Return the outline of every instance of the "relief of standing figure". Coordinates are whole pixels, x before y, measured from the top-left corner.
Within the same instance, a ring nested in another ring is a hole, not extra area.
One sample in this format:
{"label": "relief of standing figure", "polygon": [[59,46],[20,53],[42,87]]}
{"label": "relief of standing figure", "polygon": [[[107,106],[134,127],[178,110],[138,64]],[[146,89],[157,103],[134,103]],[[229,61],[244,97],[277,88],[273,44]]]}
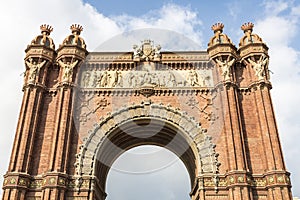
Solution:
{"label": "relief of standing figure", "polygon": [[128,82],[128,86],[131,87],[136,87],[136,84],[135,77],[134,73],[130,71],[127,76],[127,78],[126,78]]}
{"label": "relief of standing figure", "polygon": [[187,80],[190,86],[199,86],[199,78],[197,72],[195,70],[191,70],[188,75]]}
{"label": "relief of standing figure", "polygon": [[83,81],[82,79],[83,83],[83,87],[89,87],[90,79],[90,73],[89,72],[85,72],[84,76],[83,77]]}
{"label": "relief of standing figure", "polygon": [[78,60],[76,60],[76,61],[72,63],[68,61],[68,62],[65,63],[60,60],[58,62],[62,69],[63,69],[62,82],[70,82],[72,81],[73,69],[76,65],[78,62]]}
{"label": "relief of standing figure", "polygon": [[176,78],[174,74],[171,70],[168,71],[167,86],[169,87],[173,87],[177,86]]}
{"label": "relief of standing figure", "polygon": [[249,58],[248,57],[248,61],[254,69],[255,73],[255,74],[258,78],[258,80],[260,80],[264,79],[265,73],[265,66],[266,66],[268,62],[268,58],[266,56],[262,55],[258,61],[256,62],[252,60]]}
{"label": "relief of standing figure", "polygon": [[[100,80],[101,82],[100,78],[98,78],[97,72],[94,72],[93,79],[92,87],[94,87],[95,88],[100,86]],[[98,76],[101,77],[101,76],[102,75]]]}
{"label": "relief of standing figure", "polygon": [[109,84],[111,77],[110,73],[109,75],[107,71],[105,71],[101,76],[100,81],[101,79],[100,84],[100,86],[103,87],[107,87]]}
{"label": "relief of standing figure", "polygon": [[114,81],[112,85],[112,87],[123,87],[123,82],[122,73],[120,71],[116,71],[114,77]]}
{"label": "relief of standing figure", "polygon": [[25,61],[25,62],[29,69],[29,76],[28,74],[29,79],[28,81],[29,83],[33,83],[35,81],[36,77],[37,74],[40,68],[43,67],[43,66],[46,62],[46,60],[45,60],[42,62],[38,64],[34,61],[32,60],[34,59],[30,58],[28,63],[28,61]]}
{"label": "relief of standing figure", "polygon": [[133,45],[133,51],[134,49],[133,54],[133,58],[139,58],[141,53],[141,49],[136,45]]}
{"label": "relief of standing figure", "polygon": [[230,79],[232,75],[231,67],[234,63],[235,62],[235,58],[234,57],[231,61],[230,59],[230,55],[227,59],[228,60],[222,61],[222,59],[218,60],[217,58],[216,61],[221,69],[222,71],[222,75],[224,79],[224,81],[230,81]]}

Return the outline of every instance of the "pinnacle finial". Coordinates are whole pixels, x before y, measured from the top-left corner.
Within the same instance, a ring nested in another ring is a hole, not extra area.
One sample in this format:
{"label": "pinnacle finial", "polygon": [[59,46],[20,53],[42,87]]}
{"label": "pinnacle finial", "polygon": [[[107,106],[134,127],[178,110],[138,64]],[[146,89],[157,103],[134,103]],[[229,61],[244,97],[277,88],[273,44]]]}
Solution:
{"label": "pinnacle finial", "polygon": [[47,35],[51,35],[50,34],[53,30],[52,26],[44,24],[40,26],[41,33],[46,32]]}
{"label": "pinnacle finial", "polygon": [[213,24],[211,28],[214,32],[218,31],[221,31],[222,33],[224,26],[224,24],[219,22],[217,23],[215,23],[214,26]]}
{"label": "pinnacle finial", "polygon": [[252,22],[246,22],[248,23],[244,23],[241,27],[241,28],[244,32],[248,30],[251,30],[252,32],[254,25]]}
{"label": "pinnacle finial", "polygon": [[73,34],[73,32],[77,32],[79,34],[83,31],[83,27],[81,25],[77,24],[72,24],[70,27],[70,28],[72,32]]}

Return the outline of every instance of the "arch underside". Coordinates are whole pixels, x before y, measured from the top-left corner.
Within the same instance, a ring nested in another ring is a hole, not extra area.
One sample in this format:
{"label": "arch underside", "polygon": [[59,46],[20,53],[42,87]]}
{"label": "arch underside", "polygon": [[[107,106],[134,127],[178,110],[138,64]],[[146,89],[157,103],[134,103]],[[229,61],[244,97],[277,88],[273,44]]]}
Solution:
{"label": "arch underside", "polygon": [[192,118],[185,113],[171,107],[158,104],[154,104],[150,102],[142,102],[141,104],[128,106],[110,114],[107,118],[101,120],[100,123],[94,125],[94,129],[89,132],[89,136],[85,139],[84,144],[80,147],[80,151],[77,156],[76,169],[76,173],[79,178],[83,176],[90,176],[95,177],[96,184],[104,191],[105,189],[106,178],[110,168],[115,160],[124,152],[134,147],[147,144],[161,146],[173,152],[182,160],[186,167],[190,176],[191,186],[193,187],[196,177],[203,174],[218,174],[218,168],[217,155],[214,150],[215,146],[211,142],[211,138],[206,135],[206,130],[202,129],[200,125]]}
{"label": "arch underside", "polygon": [[134,127],[128,126],[128,123],[123,124],[119,127],[112,131],[109,135],[104,141],[98,151],[96,160],[95,165],[95,170],[94,174],[102,178],[106,179],[107,174],[109,170],[116,158],[124,152],[134,147],[146,144],[151,145],[157,145],[166,148],[171,151],[175,153],[180,159],[182,159],[191,177],[191,181],[195,179],[195,170],[197,169],[196,162],[197,158],[196,158],[192,149],[190,145],[184,137],[180,134],[178,128],[177,130],[170,124],[164,122],[160,120],[147,118],[139,118],[141,119],[131,121],[135,124]]}

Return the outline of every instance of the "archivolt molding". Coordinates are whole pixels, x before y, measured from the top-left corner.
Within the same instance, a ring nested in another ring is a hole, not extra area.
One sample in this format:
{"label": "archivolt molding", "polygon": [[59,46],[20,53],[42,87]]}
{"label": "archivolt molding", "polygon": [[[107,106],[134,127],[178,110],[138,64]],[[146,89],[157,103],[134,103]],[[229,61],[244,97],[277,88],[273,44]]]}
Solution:
{"label": "archivolt molding", "polygon": [[107,118],[101,118],[99,123],[95,124],[92,130],[89,130],[88,137],[84,139],[84,143],[80,147],[80,151],[76,156],[76,161],[75,166],[77,179],[76,184],[79,189],[80,187],[80,183],[83,176],[95,176],[97,154],[99,149],[110,133],[121,125],[136,119],[140,119],[144,118],[161,120],[179,128],[180,132],[186,140],[192,150],[197,162],[195,167],[200,169],[194,169],[195,173],[194,178],[203,174],[218,174],[218,170],[219,164],[217,159],[218,155],[215,151],[215,145],[212,144],[211,139],[213,139],[206,134],[206,130],[202,128],[200,124],[193,118],[188,116],[187,113],[175,108],[161,104],[157,104],[147,101],[140,104],[131,105],[127,107],[123,107],[117,111],[108,114]]}

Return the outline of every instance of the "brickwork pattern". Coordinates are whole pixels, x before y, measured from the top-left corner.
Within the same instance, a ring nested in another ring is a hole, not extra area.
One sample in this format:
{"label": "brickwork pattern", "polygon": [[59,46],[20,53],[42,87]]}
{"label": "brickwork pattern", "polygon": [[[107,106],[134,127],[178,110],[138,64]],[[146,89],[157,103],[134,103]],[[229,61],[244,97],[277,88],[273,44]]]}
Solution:
{"label": "brickwork pattern", "polygon": [[[146,123],[150,114],[153,121],[164,121],[163,131],[151,140],[140,140],[136,143],[155,143],[163,146],[174,137],[174,130],[180,129],[183,137],[180,144],[190,144],[182,158],[189,168],[192,186],[190,195],[192,200],[254,199],[283,200],[292,199],[289,175],[285,168],[270,93],[271,85],[269,81],[267,65],[254,66],[268,57],[267,47],[256,34],[252,34],[252,24],[243,25],[242,28],[253,41],[249,43],[246,36],[242,38],[239,50],[234,46],[226,35],[222,33],[223,25],[217,24],[212,27],[216,34],[210,41],[207,52],[154,52],[151,57],[131,52],[117,53],[87,53],[83,39],[76,40],[70,39],[79,35],[82,30],[79,25],[70,27],[74,35],[68,36],[61,46],[55,51],[53,41],[41,45],[40,36],[27,47],[25,61],[38,64],[46,63],[35,73],[28,65],[23,90],[24,94],[9,167],[4,180],[3,191],[3,200],[16,200],[105,199],[105,176],[102,172],[109,169],[92,160],[93,156],[101,156],[103,146],[101,142],[107,138],[121,137],[125,134],[119,130],[124,125],[120,122],[135,120],[139,123]],[[193,85],[181,87],[157,87],[146,85],[135,88],[83,88],[80,82],[83,74],[86,70],[119,71],[138,70],[140,66],[153,66],[163,66],[171,70],[210,70],[213,86]],[[124,141],[113,140],[128,149],[130,145],[137,145],[130,142],[130,137],[124,137]],[[162,108],[152,115],[144,109],[155,105]],[[44,25],[43,30],[48,38],[51,31]],[[73,64],[70,77],[66,71]],[[211,170],[204,168],[207,163]],[[183,128],[192,124],[195,127]],[[140,128],[131,131],[141,132]],[[101,133],[108,136],[102,138]],[[191,143],[198,143],[194,147]],[[194,136],[192,130],[196,130]]]}

